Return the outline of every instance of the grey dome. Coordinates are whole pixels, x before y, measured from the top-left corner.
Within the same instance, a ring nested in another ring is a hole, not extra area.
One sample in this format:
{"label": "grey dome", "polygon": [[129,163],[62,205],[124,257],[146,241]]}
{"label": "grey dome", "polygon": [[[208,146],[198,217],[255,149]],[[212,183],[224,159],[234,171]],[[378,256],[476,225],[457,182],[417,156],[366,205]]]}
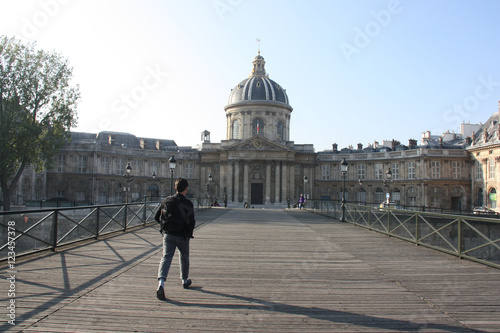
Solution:
{"label": "grey dome", "polygon": [[229,105],[247,101],[261,101],[280,102],[289,105],[288,97],[285,90],[278,84],[266,75],[264,58],[259,54],[254,59],[252,72],[248,78],[242,81],[231,90],[228,102]]}
{"label": "grey dome", "polygon": [[289,104],[287,95],[284,89],[274,81],[267,77],[259,76],[253,76],[242,81],[232,89],[229,99],[228,104],[238,103],[244,101],[274,101]]}

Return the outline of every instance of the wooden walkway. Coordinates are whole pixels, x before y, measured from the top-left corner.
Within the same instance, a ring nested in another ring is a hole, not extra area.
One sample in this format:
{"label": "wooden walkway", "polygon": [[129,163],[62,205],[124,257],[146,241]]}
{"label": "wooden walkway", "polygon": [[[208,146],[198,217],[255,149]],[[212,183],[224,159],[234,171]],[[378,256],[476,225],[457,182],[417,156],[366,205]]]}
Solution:
{"label": "wooden walkway", "polygon": [[500,270],[459,259],[328,218],[300,210],[213,209],[197,214],[197,221],[206,223],[196,230],[191,245],[191,264],[192,289],[184,290],[179,282],[178,255],[174,259],[166,286],[166,302],[156,299],[156,275],[161,253],[161,239],[156,226],[120,234],[18,263],[16,279],[16,326],[7,323],[6,310],[8,304],[5,266],[1,270],[0,299],[2,318],[0,331],[45,332],[500,332]]}

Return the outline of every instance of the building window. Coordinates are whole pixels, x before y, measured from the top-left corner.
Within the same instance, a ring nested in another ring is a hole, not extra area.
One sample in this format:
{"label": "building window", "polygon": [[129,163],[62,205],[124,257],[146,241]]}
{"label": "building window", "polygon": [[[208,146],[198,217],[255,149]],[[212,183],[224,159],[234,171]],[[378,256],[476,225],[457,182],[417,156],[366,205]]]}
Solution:
{"label": "building window", "polygon": [[495,179],[496,168],[496,164],[495,159],[493,159],[493,158],[489,160],[489,178],[491,179]]}
{"label": "building window", "polygon": [[400,205],[401,201],[401,193],[399,189],[394,189],[392,192],[391,197],[391,201],[396,203],[396,204]]}
{"label": "building window", "polygon": [[185,166],[185,170],[186,178],[194,178],[194,167],[193,163],[186,163]]}
{"label": "building window", "polygon": [[378,163],[374,165],[375,176],[375,180],[383,180],[383,164]]}
{"label": "building window", "polygon": [[283,141],[284,139],[284,125],[282,121],[280,120],[277,125],[277,140],[279,141]]}
{"label": "building window", "polygon": [[416,162],[414,161],[410,161],[412,162],[408,162],[408,179],[415,179],[416,177],[416,166],[415,168]]}
{"label": "building window", "polygon": [[322,180],[330,180],[330,165],[326,164],[328,165],[322,165],[321,168]]}
{"label": "building window", "polygon": [[477,192],[477,198],[476,203],[477,201],[477,206],[483,206],[483,189],[481,188],[479,188]]}
{"label": "building window", "polygon": [[85,173],[86,172],[87,162],[87,156],[78,156],[77,168],[77,172],[81,173]]}
{"label": "building window", "polygon": [[381,203],[385,201],[385,199],[384,190],[380,188],[375,189],[374,198],[375,203]]}
{"label": "building window", "polygon": [[83,191],[77,191],[76,194],[76,201],[79,202],[84,202],[85,200],[85,192]]}
{"label": "building window", "polygon": [[239,120],[235,120],[234,122],[233,120],[232,131],[232,139],[240,139],[240,130],[241,124]]}
{"label": "building window", "polygon": [[117,173],[118,175],[122,175],[125,174],[125,164],[123,159],[119,158],[118,160],[117,158]]}
{"label": "building window", "polygon": [[431,161],[431,178],[436,179],[440,179],[440,161]]}
{"label": "building window", "polygon": [[64,155],[58,155],[57,160],[57,171],[60,172],[64,172],[65,166],[66,156]]}
{"label": "building window", "polygon": [[99,203],[104,204],[108,203],[107,202],[107,192],[103,191],[100,191],[99,194]]}
{"label": "building window", "polygon": [[110,172],[110,164],[109,157],[102,157],[101,162],[101,169],[103,174],[109,174]]}
{"label": "building window", "polygon": [[252,127],[252,135],[262,135],[264,130],[264,123],[262,119],[261,118],[257,118],[253,120]]}
{"label": "building window", "polygon": [[357,169],[357,179],[362,180],[366,179],[366,165],[364,164],[358,164]]}
{"label": "building window", "polygon": [[408,204],[410,207],[414,207],[417,206],[416,197],[409,197],[408,200]]}
{"label": "building window", "polygon": [[361,188],[357,193],[357,199],[358,203],[366,203],[366,200],[367,194],[365,189]]}
{"label": "building window", "polygon": [[461,162],[459,161],[452,161],[452,178],[455,179],[460,179],[461,177]]}
{"label": "building window", "polygon": [[150,171],[151,175],[153,172],[155,173],[157,177],[159,177],[161,176],[159,168],[159,162],[157,161],[154,161],[150,162]]}
{"label": "building window", "polygon": [[399,174],[399,163],[392,163],[392,179],[400,179]]}
{"label": "building window", "polygon": [[482,180],[483,178],[483,174],[482,163],[480,161],[476,161],[475,166],[476,164],[476,179],[478,179]]}
{"label": "building window", "polygon": [[[133,172],[137,175],[143,175],[142,166],[142,161],[138,160],[134,160],[132,164],[133,164]],[[161,169],[159,166],[157,176],[160,176],[160,173]]]}

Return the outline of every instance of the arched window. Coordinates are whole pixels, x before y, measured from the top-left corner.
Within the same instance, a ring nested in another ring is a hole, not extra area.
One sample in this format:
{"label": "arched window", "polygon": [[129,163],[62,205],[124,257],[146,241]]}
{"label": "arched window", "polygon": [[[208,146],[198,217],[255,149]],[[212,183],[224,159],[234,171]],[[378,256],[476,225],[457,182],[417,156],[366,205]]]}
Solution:
{"label": "arched window", "polygon": [[277,125],[277,140],[279,141],[283,141],[285,139],[284,136],[284,125],[282,121],[280,120]]}
{"label": "arched window", "polygon": [[264,123],[262,119],[261,118],[257,118],[253,120],[252,125],[252,135],[259,135],[263,134],[264,128]]}
{"label": "arched window", "polygon": [[361,187],[357,193],[357,199],[358,203],[362,204],[366,203],[367,194],[365,189],[362,188]]}
{"label": "arched window", "polygon": [[492,188],[489,193],[489,197],[490,207],[494,209],[496,208],[497,202],[496,193],[496,189],[494,188]]}
{"label": "arched window", "polygon": [[232,139],[240,139],[240,130],[241,124],[239,120],[235,120],[234,122],[233,120],[232,131]]}
{"label": "arched window", "polygon": [[383,189],[379,188],[378,187],[375,191],[374,195],[374,199],[375,203],[381,203],[385,201],[385,194]]}
{"label": "arched window", "polygon": [[483,206],[483,189],[481,188],[479,188],[477,192],[477,199],[476,204],[477,202],[477,206]]}

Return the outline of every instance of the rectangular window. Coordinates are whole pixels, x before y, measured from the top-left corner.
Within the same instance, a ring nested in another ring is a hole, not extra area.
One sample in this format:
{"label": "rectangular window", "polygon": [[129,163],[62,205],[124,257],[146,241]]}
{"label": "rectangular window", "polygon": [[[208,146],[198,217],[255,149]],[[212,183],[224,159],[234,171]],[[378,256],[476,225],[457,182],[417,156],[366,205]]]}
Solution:
{"label": "rectangular window", "polygon": [[185,166],[185,170],[186,178],[193,178],[194,176],[194,164],[192,163],[186,163]]}
{"label": "rectangular window", "polygon": [[102,157],[101,162],[101,172],[104,174],[109,174],[110,172],[110,164],[109,157]]}
{"label": "rectangular window", "polygon": [[408,179],[415,179],[416,177],[416,166],[415,168],[416,162],[414,161],[410,161],[412,162],[408,162]]}
{"label": "rectangular window", "polygon": [[118,160],[117,158],[117,167],[116,174],[120,175],[124,175],[125,173],[125,164],[123,159],[119,158]]}
{"label": "rectangular window", "polygon": [[108,203],[107,202],[107,192],[103,191],[100,191],[99,196],[99,203],[104,204]]}
{"label": "rectangular window", "polygon": [[475,166],[476,164],[476,179],[483,179],[483,172],[482,163],[480,161],[476,161]]}
{"label": "rectangular window", "polygon": [[77,172],[81,173],[85,173],[86,172],[87,162],[87,156],[78,156]]}
{"label": "rectangular window", "polygon": [[76,201],[79,202],[84,202],[85,200],[85,192],[81,191],[77,191],[76,194]]}
{"label": "rectangular window", "polygon": [[496,164],[495,159],[493,159],[493,158],[489,160],[489,178],[491,179],[495,179],[496,168]]}
{"label": "rectangular window", "polygon": [[[139,176],[143,175],[142,165],[142,161],[138,160],[136,160],[132,162],[134,173]],[[158,170],[157,176],[160,176],[160,170]]]}
{"label": "rectangular window", "polygon": [[375,179],[376,180],[383,180],[383,164],[378,163],[374,165]]}
{"label": "rectangular window", "polygon": [[64,172],[65,166],[66,156],[64,155],[58,155],[57,160],[57,171],[60,172]]}
{"label": "rectangular window", "polygon": [[357,179],[362,180],[366,179],[366,165],[364,164],[358,164],[357,171]]}
{"label": "rectangular window", "polygon": [[153,171],[155,173],[157,177],[160,177],[159,162],[157,161],[154,161],[150,162],[150,172],[152,175]]}
{"label": "rectangular window", "polygon": [[459,161],[452,161],[452,178],[455,179],[460,179],[461,177],[461,162]]}
{"label": "rectangular window", "polygon": [[412,206],[413,207],[417,205],[416,201],[416,197],[409,197],[409,206]]}
{"label": "rectangular window", "polygon": [[322,165],[321,168],[322,180],[330,180],[330,165],[326,164],[328,165]]}
{"label": "rectangular window", "polygon": [[440,179],[440,161],[431,161],[431,178],[436,179]]}
{"label": "rectangular window", "polygon": [[399,167],[399,163],[392,163],[392,179],[400,179],[399,172],[400,171]]}

